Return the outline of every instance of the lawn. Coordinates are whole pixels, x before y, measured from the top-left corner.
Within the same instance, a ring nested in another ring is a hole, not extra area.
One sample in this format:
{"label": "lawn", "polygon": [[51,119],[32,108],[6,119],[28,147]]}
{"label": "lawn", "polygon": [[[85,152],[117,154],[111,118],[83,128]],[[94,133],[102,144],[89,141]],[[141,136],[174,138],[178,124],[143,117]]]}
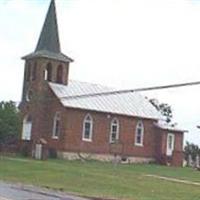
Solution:
{"label": "lawn", "polygon": [[176,183],[145,176],[146,174],[151,174],[177,178],[191,181],[200,182],[200,172],[187,168],[176,168],[153,165],[119,165],[115,166],[110,163],[104,163],[92,161],[88,162],[58,160],[38,161],[29,159],[17,158],[0,157],[0,180],[3,180],[13,182],[18,182],[65,191],[73,194],[77,194],[82,196],[99,197],[118,199],[147,200],[200,200],[200,186],[190,185],[180,183]]}

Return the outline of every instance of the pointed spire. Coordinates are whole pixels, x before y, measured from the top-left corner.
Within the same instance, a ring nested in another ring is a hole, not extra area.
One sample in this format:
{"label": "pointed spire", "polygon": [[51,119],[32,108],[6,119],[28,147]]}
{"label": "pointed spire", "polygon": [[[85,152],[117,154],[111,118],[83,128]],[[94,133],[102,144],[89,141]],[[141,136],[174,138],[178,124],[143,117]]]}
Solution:
{"label": "pointed spire", "polygon": [[46,17],[42,30],[40,36],[35,52],[42,50],[47,50],[51,52],[58,53],[60,53],[60,45],[59,38],[57,21],[56,12],[55,2],[56,1],[52,0],[51,1]]}
{"label": "pointed spire", "polygon": [[59,38],[58,27],[57,22],[56,11],[55,0],[51,0],[51,1],[46,17],[41,33],[39,38],[38,43],[34,52],[23,57],[21,58],[24,59],[30,59],[38,57],[48,58],[65,62],[73,62],[73,59],[72,59],[61,52]]}

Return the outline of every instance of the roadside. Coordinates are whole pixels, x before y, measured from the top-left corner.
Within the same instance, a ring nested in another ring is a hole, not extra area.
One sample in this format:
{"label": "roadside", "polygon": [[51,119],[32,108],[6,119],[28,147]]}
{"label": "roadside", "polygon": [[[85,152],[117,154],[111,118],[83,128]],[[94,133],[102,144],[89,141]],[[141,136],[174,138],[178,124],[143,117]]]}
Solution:
{"label": "roadside", "polygon": [[[66,198],[65,194],[72,195],[67,197],[73,199],[73,196],[78,196],[87,199],[97,200],[108,199],[124,199],[157,200],[182,200],[195,199],[200,196],[199,186],[190,183],[188,184],[182,183],[178,180],[182,180],[199,183],[200,177],[200,173],[190,168],[175,168],[150,164],[150,165],[120,165],[115,166],[111,163],[107,163],[92,161],[85,162],[75,161],[70,161],[55,159],[50,159],[45,161],[41,161],[18,157],[14,158],[6,157],[0,157],[0,180],[10,183],[20,183],[26,185],[31,185],[31,187],[23,187],[23,185],[17,184],[21,190],[20,193],[25,192],[22,189],[34,190],[35,189],[32,185],[39,187],[39,193],[30,194],[29,196],[44,195],[36,200],[49,200],[47,199],[57,200],[62,198]],[[166,180],[149,176],[144,176],[149,174],[164,177],[169,177],[170,180]],[[46,197],[43,193],[44,192],[55,196]],[[0,196],[6,197],[10,197],[3,195],[0,191]],[[176,182],[170,179],[178,179]]]}
{"label": "roadside", "polygon": [[0,181],[0,200],[88,200],[85,198],[83,198],[71,195],[68,195],[62,192],[50,190],[51,189],[40,188],[35,186],[29,185],[15,184],[7,183]]}

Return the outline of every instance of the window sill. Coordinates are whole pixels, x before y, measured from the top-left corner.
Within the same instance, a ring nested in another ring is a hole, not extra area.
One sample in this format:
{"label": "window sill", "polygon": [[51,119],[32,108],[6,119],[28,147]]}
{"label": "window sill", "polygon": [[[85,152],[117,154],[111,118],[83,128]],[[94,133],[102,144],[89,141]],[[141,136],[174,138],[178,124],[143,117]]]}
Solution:
{"label": "window sill", "polygon": [[82,141],[88,142],[92,142],[92,139],[90,139],[82,138]]}
{"label": "window sill", "polygon": [[140,147],[144,147],[144,145],[143,144],[135,143],[135,146]]}
{"label": "window sill", "polygon": [[58,136],[52,136],[52,139],[58,139]]}
{"label": "window sill", "polygon": [[119,142],[117,141],[109,141],[109,144],[119,144]]}
{"label": "window sill", "polygon": [[24,141],[31,141],[31,139],[23,138],[21,139]]}

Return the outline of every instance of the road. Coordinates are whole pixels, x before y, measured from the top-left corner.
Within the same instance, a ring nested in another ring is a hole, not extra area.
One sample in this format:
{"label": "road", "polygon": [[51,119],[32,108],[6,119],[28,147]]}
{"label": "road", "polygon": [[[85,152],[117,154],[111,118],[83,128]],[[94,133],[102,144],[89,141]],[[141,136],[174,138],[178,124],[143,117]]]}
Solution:
{"label": "road", "polygon": [[64,194],[65,193],[61,193],[50,190],[43,189],[32,186],[26,186],[18,184],[10,184],[2,182],[0,182],[0,200],[88,200],[83,198],[82,198]]}

